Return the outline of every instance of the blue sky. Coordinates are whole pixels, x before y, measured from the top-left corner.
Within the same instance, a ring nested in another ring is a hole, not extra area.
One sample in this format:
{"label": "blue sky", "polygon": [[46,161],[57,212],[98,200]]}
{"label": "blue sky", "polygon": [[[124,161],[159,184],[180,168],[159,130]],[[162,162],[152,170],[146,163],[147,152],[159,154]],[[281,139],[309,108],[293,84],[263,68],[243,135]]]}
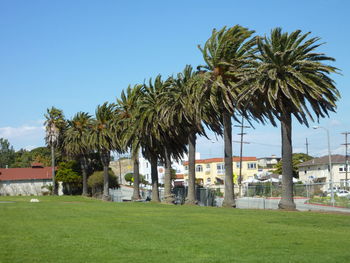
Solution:
{"label": "blue sky", "polygon": [[[321,37],[326,44],[319,49],[338,60],[333,64],[342,70],[342,75],[333,76],[342,95],[338,105],[337,114],[332,114],[329,119],[321,120],[320,125],[330,129],[333,152],[344,153],[342,132],[350,130],[349,102],[350,98],[349,85],[350,56],[348,51],[350,18],[348,12],[350,8],[350,1],[301,0],[289,1],[149,1],[38,1],[0,0],[0,87],[1,93],[0,136],[9,139],[16,149],[24,147],[29,148],[44,145],[42,124],[43,116],[47,108],[54,106],[62,109],[68,119],[80,110],[94,113],[96,106],[106,101],[114,101],[128,84],[142,83],[146,79],[161,74],[165,77],[181,71],[187,63],[196,66],[204,63],[196,45],[204,43],[211,33],[211,29],[238,24],[255,30],[258,35],[268,34],[273,27],[281,26],[286,32],[300,29],[305,32],[312,31],[312,35]],[[245,155],[262,156],[274,154],[280,155],[280,128],[256,125],[255,129],[249,129],[246,139],[252,143],[245,146]],[[310,141],[309,152],[314,155],[324,155],[327,147],[325,131],[309,129],[294,122],[293,138],[295,151],[305,151],[305,137]],[[222,140],[216,140],[214,135],[210,135],[215,144],[200,137],[198,148],[203,157],[222,155]],[[234,153],[239,154],[238,144],[234,144]],[[234,128],[234,134],[239,133]],[[234,140],[240,139],[235,135]]]}

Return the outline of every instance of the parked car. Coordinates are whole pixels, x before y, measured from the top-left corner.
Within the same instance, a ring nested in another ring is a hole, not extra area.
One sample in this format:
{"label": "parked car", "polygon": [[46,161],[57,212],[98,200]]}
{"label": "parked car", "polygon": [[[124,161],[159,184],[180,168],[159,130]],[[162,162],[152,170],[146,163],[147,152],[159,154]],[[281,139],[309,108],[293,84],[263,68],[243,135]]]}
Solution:
{"label": "parked car", "polygon": [[[339,197],[350,197],[350,192],[346,190],[340,189],[336,191],[334,191],[334,195],[338,196]],[[331,196],[331,195],[330,191],[327,195],[327,196]]]}

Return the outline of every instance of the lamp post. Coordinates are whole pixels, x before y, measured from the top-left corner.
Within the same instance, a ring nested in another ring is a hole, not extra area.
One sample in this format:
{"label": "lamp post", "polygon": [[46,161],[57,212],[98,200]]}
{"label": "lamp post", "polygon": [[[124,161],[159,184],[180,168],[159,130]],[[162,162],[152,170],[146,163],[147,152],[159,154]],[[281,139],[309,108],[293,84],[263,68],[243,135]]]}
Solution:
{"label": "lamp post", "polygon": [[331,191],[331,202],[334,207],[334,201],[335,203],[334,197],[333,180],[332,164],[331,159],[330,141],[329,130],[327,128],[320,126],[315,126],[312,128],[317,129],[319,129],[320,128],[325,130],[327,134],[328,148],[329,166],[329,170],[330,180],[329,180]]}

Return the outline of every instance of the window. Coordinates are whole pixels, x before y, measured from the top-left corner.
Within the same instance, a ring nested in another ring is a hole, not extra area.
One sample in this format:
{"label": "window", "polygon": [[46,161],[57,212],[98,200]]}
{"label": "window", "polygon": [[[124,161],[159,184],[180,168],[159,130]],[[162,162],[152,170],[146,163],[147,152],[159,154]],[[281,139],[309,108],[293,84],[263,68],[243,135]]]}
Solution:
{"label": "window", "polygon": [[236,164],[236,168],[240,168],[240,162],[237,162]]}
{"label": "window", "polygon": [[185,169],[186,170],[188,170],[188,166],[186,164]]}
{"label": "window", "polygon": [[210,164],[206,164],[206,168],[210,168]]}
{"label": "window", "polygon": [[247,164],[248,168],[249,169],[256,169],[256,163],[249,163]]}
{"label": "window", "polygon": [[211,178],[207,178],[207,183],[210,183],[211,182]]}
{"label": "window", "polygon": [[344,170],[344,168],[343,167],[339,167],[339,172],[343,172]]}
{"label": "window", "polygon": [[202,165],[197,165],[196,168],[196,172],[202,172],[203,170],[203,169]]}
{"label": "window", "polygon": [[218,165],[217,163],[217,170],[220,171],[218,170],[222,171],[225,170],[224,165],[223,163],[219,163]]}

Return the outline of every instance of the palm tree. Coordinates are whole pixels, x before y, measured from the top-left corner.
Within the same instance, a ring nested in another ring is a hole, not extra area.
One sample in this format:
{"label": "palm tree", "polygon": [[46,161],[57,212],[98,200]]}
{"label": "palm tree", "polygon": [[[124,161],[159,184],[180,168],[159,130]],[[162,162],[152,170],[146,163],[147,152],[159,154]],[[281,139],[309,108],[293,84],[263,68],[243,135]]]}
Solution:
{"label": "palm tree", "polygon": [[329,74],[338,72],[337,68],[323,63],[326,61],[334,61],[334,59],[322,53],[317,53],[316,50],[320,45],[318,37],[307,39],[310,33],[302,34],[299,29],[289,34],[283,33],[281,28],[276,28],[272,30],[270,37],[261,37],[257,38],[258,53],[253,56],[257,60],[252,64],[252,68],[245,75],[245,79],[241,81],[241,84],[246,86],[241,95],[241,98],[248,99],[252,96],[260,96],[260,105],[264,104],[281,123],[282,155],[283,162],[282,167],[282,197],[278,208],[285,209],[295,209],[295,204],[293,198],[293,185],[292,178],[293,174],[292,161],[292,115],[302,124],[308,125],[308,116],[313,122],[314,119],[311,113],[313,111],[317,118],[328,116],[328,112],[334,112],[336,108],[336,101],[341,97],[333,82]]}
{"label": "palm tree", "polygon": [[52,106],[51,109],[47,109],[47,114],[44,115],[46,119],[44,124],[46,127],[46,135],[45,140],[47,145],[51,146],[51,161],[52,171],[53,191],[53,195],[58,195],[58,190],[55,179],[55,147],[61,148],[64,136],[64,131],[66,127],[66,122],[64,116],[63,111]]}
{"label": "palm tree", "polygon": [[249,63],[250,57],[250,53],[255,43],[251,38],[254,31],[251,31],[246,28],[237,25],[228,29],[225,27],[218,31],[214,29],[211,36],[206,42],[203,48],[199,47],[203,55],[206,65],[198,67],[208,70],[210,74],[211,88],[211,94],[210,101],[215,109],[221,116],[224,129],[224,152],[225,174],[225,194],[223,206],[228,207],[235,207],[233,183],[232,150],[232,139],[231,116],[235,117],[234,113],[236,109],[236,99],[239,92],[234,86],[239,80],[238,75]]}
{"label": "palm tree", "polygon": [[78,112],[72,119],[68,121],[68,127],[65,133],[64,143],[65,149],[67,153],[76,157],[79,158],[81,166],[83,177],[83,190],[82,195],[88,195],[87,176],[88,172],[88,155],[91,151],[91,148],[88,142],[88,136],[90,132],[91,126],[91,117],[88,113],[82,112]]}
{"label": "palm tree", "polygon": [[110,160],[111,151],[118,149],[116,139],[116,135],[114,132],[113,125],[115,113],[115,105],[106,103],[98,106],[95,113],[95,119],[92,120],[92,127],[89,138],[89,144],[99,153],[103,167],[104,184],[103,193],[103,200],[109,200],[109,183],[108,172]]}
{"label": "palm tree", "polygon": [[132,127],[136,121],[135,118],[135,111],[137,111],[138,101],[140,97],[143,85],[138,84],[133,86],[135,87],[128,86],[125,93],[123,89],[120,99],[117,100],[117,106],[118,108],[117,113],[119,121],[115,123],[121,128],[122,140],[121,146],[125,150],[130,147],[130,150],[133,162],[133,193],[132,200],[141,200],[139,184],[140,186],[139,160],[140,138],[138,129],[133,129],[129,128]]}
{"label": "palm tree", "polygon": [[170,95],[164,100],[165,104],[163,108],[166,112],[163,117],[169,127],[175,127],[179,130],[177,134],[187,138],[188,146],[188,157],[189,161],[188,178],[188,190],[186,200],[186,204],[196,204],[195,185],[195,160],[196,138],[197,134],[206,136],[202,121],[206,124],[206,126],[220,134],[221,134],[221,129],[220,120],[214,110],[208,107],[210,104],[208,98],[208,91],[206,83],[206,79],[202,77],[200,72],[194,72],[192,66],[186,65],[185,69],[181,73],[177,74],[177,78],[172,78],[171,88],[168,89]]}
{"label": "palm tree", "polygon": [[150,79],[149,84],[144,86],[139,100],[135,117],[136,121],[134,124],[134,132],[138,132],[143,155],[150,161],[151,165],[152,191],[152,201],[159,202],[158,181],[157,163],[159,159],[167,164],[164,165],[167,169],[165,184],[166,183],[165,202],[172,202],[172,196],[170,190],[170,179],[170,169],[171,165],[170,160],[170,156],[177,158],[181,157],[182,153],[187,151],[185,141],[182,136],[178,136],[178,129],[175,127],[170,127],[164,120],[165,110],[164,112],[165,103],[167,103],[168,90],[170,86],[170,81],[163,82],[160,75],[155,78],[154,82]]}

